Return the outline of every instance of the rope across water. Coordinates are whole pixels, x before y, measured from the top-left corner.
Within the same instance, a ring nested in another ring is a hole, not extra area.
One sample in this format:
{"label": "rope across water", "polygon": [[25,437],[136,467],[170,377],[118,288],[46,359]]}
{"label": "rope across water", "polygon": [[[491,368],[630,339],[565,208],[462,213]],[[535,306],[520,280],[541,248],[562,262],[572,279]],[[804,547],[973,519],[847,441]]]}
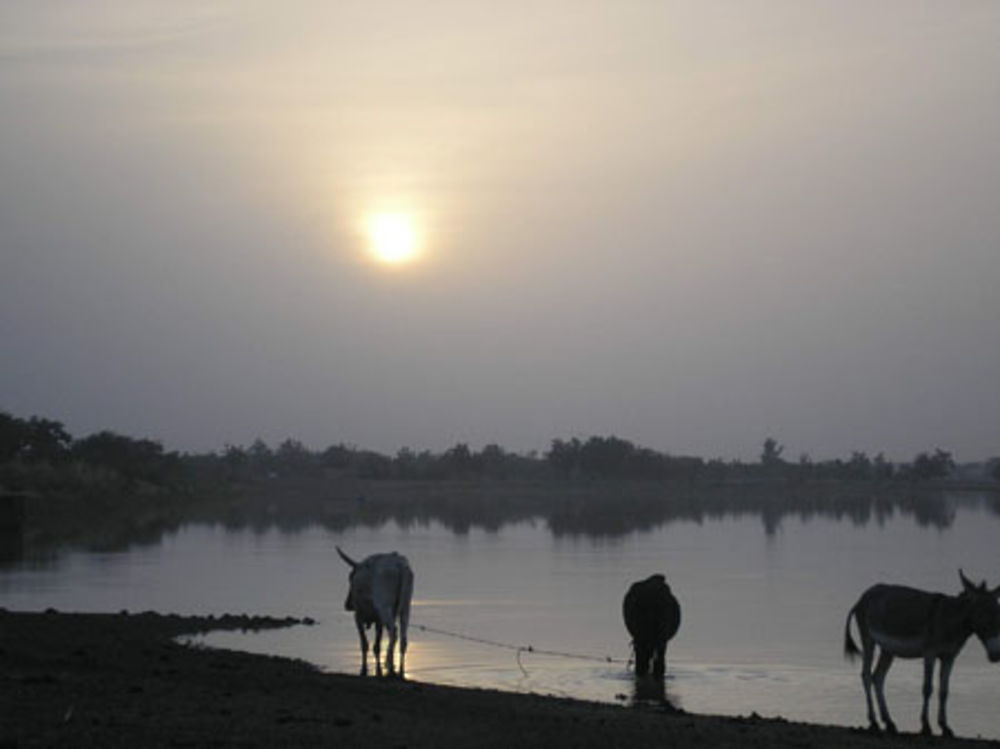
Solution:
{"label": "rope across water", "polygon": [[521,661],[521,654],[526,653],[539,655],[604,663],[615,663],[627,666],[631,664],[631,659],[626,660],[609,656],[602,656],[539,648],[529,645],[518,645],[470,635],[412,622],[410,626],[421,631],[436,634],[479,644],[515,652],[517,664],[524,675],[528,675]]}
{"label": "rope across water", "polygon": [[[495,648],[513,651],[518,666],[524,676],[529,675],[521,660],[521,656],[526,653],[537,655],[612,664],[620,664],[628,668],[632,663],[632,658],[624,659],[606,655],[601,656],[596,655],[570,652],[536,647],[532,645],[520,645],[472,635],[414,622],[409,623],[410,628],[429,633]],[[354,619],[340,612],[336,612],[336,618]]]}

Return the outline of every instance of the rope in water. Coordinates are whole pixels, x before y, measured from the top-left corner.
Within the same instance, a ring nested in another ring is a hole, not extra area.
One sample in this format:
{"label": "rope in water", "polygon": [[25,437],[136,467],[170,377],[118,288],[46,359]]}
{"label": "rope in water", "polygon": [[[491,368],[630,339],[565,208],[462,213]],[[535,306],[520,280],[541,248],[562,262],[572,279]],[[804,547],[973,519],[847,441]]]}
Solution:
{"label": "rope in water", "polygon": [[[421,631],[514,652],[517,664],[523,675],[527,677],[528,673],[521,660],[522,654],[526,653],[530,654],[603,663],[621,664],[629,668],[632,663],[632,658],[624,659],[606,655],[601,656],[540,648],[530,645],[519,645],[476,636],[422,624],[411,622],[410,627]],[[337,618],[350,618],[341,612],[336,612]]]}
{"label": "rope in water", "polygon": [[517,663],[524,676],[528,675],[527,671],[521,661],[522,654],[527,653],[546,656],[589,661],[594,662],[623,664],[627,666],[631,664],[631,659],[626,660],[609,656],[600,656],[539,648],[530,645],[519,645],[493,640],[412,622],[411,626],[421,631],[449,637],[492,647],[514,651]]}

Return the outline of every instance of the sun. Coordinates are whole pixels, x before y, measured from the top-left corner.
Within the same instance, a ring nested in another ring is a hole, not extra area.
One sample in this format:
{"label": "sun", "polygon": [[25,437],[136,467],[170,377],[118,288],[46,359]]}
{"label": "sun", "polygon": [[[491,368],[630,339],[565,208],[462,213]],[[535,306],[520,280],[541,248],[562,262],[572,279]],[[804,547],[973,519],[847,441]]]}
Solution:
{"label": "sun", "polygon": [[367,233],[370,244],[370,252],[377,261],[388,265],[400,265],[409,262],[415,258],[418,252],[418,242],[413,217],[405,213],[378,213],[371,216],[367,223]]}

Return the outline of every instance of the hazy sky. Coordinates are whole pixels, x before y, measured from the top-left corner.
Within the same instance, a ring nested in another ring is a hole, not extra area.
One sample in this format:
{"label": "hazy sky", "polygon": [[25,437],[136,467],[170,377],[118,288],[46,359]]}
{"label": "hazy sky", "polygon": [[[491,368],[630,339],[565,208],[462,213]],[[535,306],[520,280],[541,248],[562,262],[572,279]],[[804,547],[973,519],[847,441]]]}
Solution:
{"label": "hazy sky", "polygon": [[[316,448],[343,441],[388,452],[496,442],[514,450],[545,449],[553,437],[615,434],[670,453],[755,458],[768,434],[786,445],[789,457],[842,458],[855,448],[903,459],[940,445],[964,461],[1000,454],[1000,4],[993,0],[693,0],[537,2],[270,0],[0,0],[0,410],[59,419],[77,436],[107,428],[191,451],[295,437]],[[386,210],[410,218],[419,248],[414,260],[391,267],[372,258],[365,222]]]}

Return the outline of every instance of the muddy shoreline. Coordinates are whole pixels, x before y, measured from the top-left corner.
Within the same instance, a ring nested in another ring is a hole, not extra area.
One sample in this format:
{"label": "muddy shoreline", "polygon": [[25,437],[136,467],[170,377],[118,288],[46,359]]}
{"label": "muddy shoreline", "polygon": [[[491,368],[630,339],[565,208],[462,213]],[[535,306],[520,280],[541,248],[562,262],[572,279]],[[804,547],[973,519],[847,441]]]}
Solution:
{"label": "muddy shoreline", "polygon": [[240,616],[218,617],[184,617],[152,613],[110,614],[18,613],[0,612],[0,748],[57,746],[92,747],[395,747],[447,749],[520,746],[569,747],[632,747],[649,744],[691,749],[698,747],[830,747],[1000,747],[1000,742],[911,736],[884,737],[856,729],[813,725],[749,716],[732,718],[428,684],[324,673],[301,661],[177,644],[177,636],[219,629],[249,629],[308,625],[308,620]]}

